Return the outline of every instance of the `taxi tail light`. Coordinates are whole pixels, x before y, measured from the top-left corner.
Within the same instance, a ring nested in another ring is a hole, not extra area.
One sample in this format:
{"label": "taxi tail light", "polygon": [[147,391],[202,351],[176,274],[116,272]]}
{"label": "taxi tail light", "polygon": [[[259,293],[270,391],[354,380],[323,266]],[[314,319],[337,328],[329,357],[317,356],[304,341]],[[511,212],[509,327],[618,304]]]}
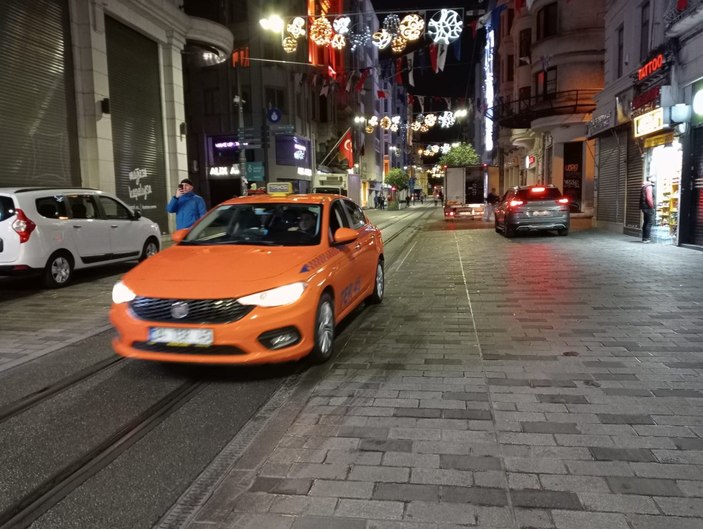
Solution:
{"label": "taxi tail light", "polygon": [[521,200],[511,200],[509,204],[510,207],[512,208],[520,206],[524,204],[525,203]]}
{"label": "taxi tail light", "polygon": [[32,233],[36,227],[36,225],[33,221],[29,219],[21,209],[16,209],[16,218],[12,225],[13,230],[18,234],[20,239],[20,243],[24,243],[28,241]]}
{"label": "taxi tail light", "polygon": [[569,203],[569,199],[564,197],[559,199],[556,201],[559,205],[560,204],[564,205]]}

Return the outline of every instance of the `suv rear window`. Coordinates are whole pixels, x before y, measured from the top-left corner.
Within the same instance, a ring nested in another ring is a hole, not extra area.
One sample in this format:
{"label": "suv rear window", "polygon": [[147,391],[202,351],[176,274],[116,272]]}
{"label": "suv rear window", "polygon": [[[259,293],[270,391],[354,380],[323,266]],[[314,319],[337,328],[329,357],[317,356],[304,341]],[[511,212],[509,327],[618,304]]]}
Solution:
{"label": "suv rear window", "polygon": [[[537,200],[549,200],[551,199],[555,200],[561,198],[561,193],[558,188],[552,187],[547,187],[543,188],[530,188],[517,190],[516,197],[517,198],[524,201]],[[540,190],[537,189],[544,189]]]}
{"label": "suv rear window", "polygon": [[11,197],[4,196],[0,196],[0,221],[4,221],[15,214],[15,210],[14,203]]}
{"label": "suv rear window", "polygon": [[67,217],[66,204],[63,195],[59,195],[57,196],[53,196],[43,197],[36,199],[35,203],[37,211],[42,217],[55,219],[61,217]]}

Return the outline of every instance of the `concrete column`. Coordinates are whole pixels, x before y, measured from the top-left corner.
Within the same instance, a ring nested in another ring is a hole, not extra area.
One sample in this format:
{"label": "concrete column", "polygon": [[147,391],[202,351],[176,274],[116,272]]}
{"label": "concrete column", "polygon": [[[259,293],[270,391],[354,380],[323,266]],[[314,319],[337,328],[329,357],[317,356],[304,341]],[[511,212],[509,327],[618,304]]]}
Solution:
{"label": "concrete column", "polygon": [[188,177],[188,168],[185,113],[182,60],[181,54],[186,44],[185,36],[173,30],[167,30],[166,43],[161,45],[161,67],[163,83],[162,88],[164,132],[165,140],[165,160],[167,176],[167,193],[171,192],[180,180]]}
{"label": "concrete column", "polygon": [[73,55],[79,155],[81,176],[83,185],[102,189],[111,192],[115,192],[115,177],[110,114],[101,112],[101,101],[109,98],[108,72],[104,23],[104,3],[99,1],[93,2],[84,2],[80,0],[70,0],[69,8],[70,14]]}

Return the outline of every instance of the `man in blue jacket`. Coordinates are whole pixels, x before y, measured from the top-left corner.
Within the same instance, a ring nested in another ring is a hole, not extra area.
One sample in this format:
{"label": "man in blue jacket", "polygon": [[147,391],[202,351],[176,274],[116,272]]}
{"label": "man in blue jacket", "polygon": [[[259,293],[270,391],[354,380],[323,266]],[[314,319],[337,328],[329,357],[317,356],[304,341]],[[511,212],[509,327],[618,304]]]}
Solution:
{"label": "man in blue jacket", "polygon": [[190,227],[205,214],[207,210],[204,199],[195,193],[192,181],[186,178],[181,181],[175,194],[168,203],[166,208],[167,212],[176,214],[176,229],[178,230]]}

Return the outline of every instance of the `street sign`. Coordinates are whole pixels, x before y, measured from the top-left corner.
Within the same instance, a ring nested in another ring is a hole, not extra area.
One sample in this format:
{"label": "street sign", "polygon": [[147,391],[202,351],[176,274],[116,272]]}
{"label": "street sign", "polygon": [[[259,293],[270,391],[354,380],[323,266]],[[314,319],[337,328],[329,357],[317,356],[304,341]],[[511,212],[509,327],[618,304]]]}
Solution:
{"label": "street sign", "polygon": [[268,110],[267,115],[268,120],[272,123],[277,123],[281,120],[282,114],[281,110],[277,108],[272,108]]}
{"label": "street sign", "polygon": [[295,132],[295,126],[290,124],[285,124],[283,125],[274,125],[270,127],[270,130],[275,133],[292,134]]}
{"label": "street sign", "polygon": [[247,162],[246,167],[246,177],[248,181],[253,182],[265,182],[265,174],[264,169],[263,162]]}

